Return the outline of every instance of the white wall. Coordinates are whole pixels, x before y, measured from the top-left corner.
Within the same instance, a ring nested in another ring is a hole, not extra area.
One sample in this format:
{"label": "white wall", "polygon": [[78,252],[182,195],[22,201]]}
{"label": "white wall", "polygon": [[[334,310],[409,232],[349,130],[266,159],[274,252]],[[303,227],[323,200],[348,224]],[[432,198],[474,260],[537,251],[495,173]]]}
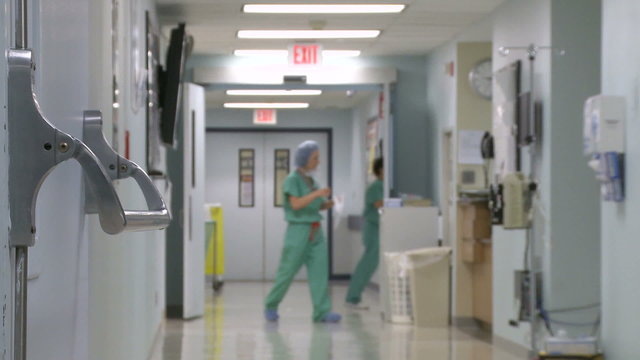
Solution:
{"label": "white wall", "polygon": [[[115,236],[104,235],[94,215],[90,220],[89,234],[90,242],[89,267],[90,351],[93,359],[131,359],[146,360],[163,318],[164,306],[164,231],[126,233]],[[124,156],[124,134],[127,129],[130,133],[130,159],[146,169],[146,121],[144,108],[134,110],[132,106],[132,77],[131,42],[134,21],[142,32],[138,43],[142,48],[141,65],[144,69],[144,10],[150,10],[152,19],[156,19],[155,4],[152,0],[141,0],[128,2],[119,1],[119,88],[121,92],[119,114],[118,152]],[[90,94],[90,106],[103,111],[105,136],[111,140],[112,108],[111,77],[113,73],[111,59],[111,0],[104,0],[99,2],[91,2],[92,31],[90,35],[93,48],[91,60],[93,87]],[[134,180],[128,179],[120,182],[117,187],[124,206],[129,209],[146,209],[146,204]],[[134,20],[131,15],[133,7],[137,15]]]}
{"label": "white wall", "polygon": [[[330,109],[326,110],[284,110],[278,112],[278,127],[287,128],[331,128],[333,132],[333,194],[345,194],[345,214],[338,216],[334,213],[334,227],[337,227],[333,236],[333,273],[338,274],[349,274],[353,270],[351,246],[345,240],[352,238],[346,226],[346,214],[352,207],[357,206],[358,193],[362,191],[361,184],[357,183],[351,178],[352,170],[352,161],[350,155],[352,151],[352,125],[351,112],[346,110]],[[253,110],[207,109],[207,127],[244,128],[253,127]]]}
{"label": "white wall", "polygon": [[640,143],[637,139],[637,135],[640,131],[640,124],[637,120],[640,115],[640,50],[637,46],[637,35],[640,30],[640,2],[633,0],[604,0],[603,5],[602,70],[602,94],[625,96],[627,104],[626,171],[626,201],[620,204],[602,203],[602,291],[603,313],[602,326],[603,346],[608,360],[623,360],[637,358],[640,353],[640,346],[636,334],[640,333],[640,321],[638,309],[638,299],[640,299],[640,284],[637,280],[640,269],[638,258],[640,247],[638,236],[640,232],[640,197],[637,185],[640,174]]}
{"label": "white wall", "polygon": [[[529,346],[529,323],[521,323],[518,328],[509,326],[509,321],[517,318],[517,310],[514,298],[514,271],[524,269],[525,234],[523,230],[505,230],[501,227],[493,226],[493,257],[494,261],[493,278],[494,287],[493,292],[493,332],[498,336],[525,347]],[[526,75],[529,69],[526,54],[522,52],[513,52],[508,58],[498,54],[497,49],[501,46],[526,46],[531,43],[546,45],[551,43],[551,5],[549,0],[538,1],[512,0],[499,7],[494,16],[493,45],[493,67],[495,71],[516,60],[522,60],[522,73]],[[545,105],[545,121],[549,120],[550,90],[549,80],[550,68],[549,53],[542,52],[536,61],[536,85],[538,96]],[[544,166],[540,175],[542,203],[548,210],[550,199],[550,175]],[[542,163],[548,163],[550,144],[550,126],[544,126]],[[522,76],[521,89],[529,89],[528,76]],[[548,239],[549,228],[547,227],[544,233]],[[525,150],[523,158],[528,158]],[[529,173],[529,168],[525,166],[525,171]]]}

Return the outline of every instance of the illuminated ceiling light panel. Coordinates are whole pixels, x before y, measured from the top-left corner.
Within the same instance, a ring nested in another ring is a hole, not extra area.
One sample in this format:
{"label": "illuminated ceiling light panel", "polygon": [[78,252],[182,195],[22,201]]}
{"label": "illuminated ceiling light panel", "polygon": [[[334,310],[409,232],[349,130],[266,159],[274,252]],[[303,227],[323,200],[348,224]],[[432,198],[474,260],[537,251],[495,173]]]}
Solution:
{"label": "illuminated ceiling light panel", "polygon": [[[248,49],[237,49],[232,53],[236,56],[249,56],[272,57],[287,57],[289,53],[287,50],[270,50]],[[323,50],[322,54],[325,57],[330,57],[334,58],[341,57],[356,57],[361,55],[361,50]]]}
{"label": "illuminated ceiling light panel", "polygon": [[243,6],[243,12],[247,13],[294,14],[352,14],[391,13],[398,13],[404,10],[407,5],[399,4],[247,4]]}
{"label": "illuminated ceiling light panel", "polygon": [[309,107],[309,103],[224,103],[224,108],[233,108],[264,109],[272,108],[281,109],[303,109]]}
{"label": "illuminated ceiling light panel", "polygon": [[245,90],[240,89],[236,90],[227,90],[226,93],[227,95],[240,96],[316,96],[322,94],[322,90],[308,89],[291,90],[275,89],[251,90],[249,89]]}
{"label": "illuminated ceiling light panel", "polygon": [[355,57],[360,56],[361,52],[362,51],[356,50],[324,50],[322,53],[324,58],[325,57]]}
{"label": "illuminated ceiling light panel", "polygon": [[263,56],[284,57],[288,56],[288,50],[273,50],[241,49],[237,49],[232,53],[236,56]]}
{"label": "illuminated ceiling light panel", "polygon": [[236,37],[243,39],[348,39],[360,39],[375,38],[380,35],[380,30],[239,30]]}

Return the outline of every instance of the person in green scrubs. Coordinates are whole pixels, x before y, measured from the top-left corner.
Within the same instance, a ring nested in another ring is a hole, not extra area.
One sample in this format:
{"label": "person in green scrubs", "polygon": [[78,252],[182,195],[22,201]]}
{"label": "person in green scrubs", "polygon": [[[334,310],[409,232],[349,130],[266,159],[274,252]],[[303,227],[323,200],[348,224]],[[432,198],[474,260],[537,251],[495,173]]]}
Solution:
{"label": "person in green scrubs", "polygon": [[348,291],[346,297],[346,305],[350,308],[366,309],[368,307],[361,304],[361,295],[377,268],[379,261],[379,214],[378,210],[383,206],[383,181],[384,177],[383,166],[383,158],[377,158],[373,164],[373,171],[377,179],[371,183],[366,192],[365,199],[363,238],[363,243],[365,250],[352,275]]}
{"label": "person in green scrubs", "polygon": [[332,208],[333,202],[328,199],[332,191],[328,188],[320,188],[312,175],[319,163],[319,151],[318,144],[314,141],[305,141],[298,146],[295,155],[295,164],[297,168],[286,179],[283,185],[285,219],[288,223],[281,257],[274,284],[265,301],[265,318],[269,321],[277,321],[279,317],[277,309],[302,265],[306,265],[308,280],[313,306],[313,313],[312,318],[314,322],[339,322],[342,316],[331,311],[331,302],[329,294],[328,273],[328,254],[327,245],[321,223],[323,219],[320,211]]}

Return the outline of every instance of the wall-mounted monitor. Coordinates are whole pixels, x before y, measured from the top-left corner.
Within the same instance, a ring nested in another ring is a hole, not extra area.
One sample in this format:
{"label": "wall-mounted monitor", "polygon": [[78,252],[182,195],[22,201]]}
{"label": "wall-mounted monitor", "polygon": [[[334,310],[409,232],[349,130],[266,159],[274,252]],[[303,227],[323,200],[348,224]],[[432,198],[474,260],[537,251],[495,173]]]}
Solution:
{"label": "wall-mounted monitor", "polygon": [[493,124],[492,131],[494,138],[494,150],[495,158],[494,167],[495,183],[501,183],[505,175],[519,171],[521,167],[518,134],[513,131],[518,127],[518,114],[520,111],[520,86],[521,64],[520,60],[507,65],[496,72],[494,76],[495,82],[493,97]]}
{"label": "wall-mounted monitor", "polygon": [[533,138],[531,126],[531,92],[523,92],[518,97],[517,127],[517,138],[518,146],[526,146],[530,144]]}
{"label": "wall-mounted monitor", "polygon": [[167,53],[165,69],[161,71],[160,84],[160,105],[161,109],[160,132],[162,143],[173,147],[176,143],[175,131],[180,109],[182,93],[182,82],[186,57],[187,40],[184,22],[180,23],[177,27],[172,30]]}

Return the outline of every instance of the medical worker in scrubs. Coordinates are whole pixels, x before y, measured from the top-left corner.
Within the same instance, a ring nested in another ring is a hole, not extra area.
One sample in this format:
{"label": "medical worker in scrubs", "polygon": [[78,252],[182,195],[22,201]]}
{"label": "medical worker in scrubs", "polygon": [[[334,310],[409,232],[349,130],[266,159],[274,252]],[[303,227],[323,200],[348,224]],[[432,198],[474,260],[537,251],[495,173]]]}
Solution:
{"label": "medical worker in scrubs", "polygon": [[364,252],[352,276],[346,298],[346,304],[348,308],[362,309],[366,309],[367,305],[361,304],[361,299],[362,293],[376,270],[379,262],[379,210],[383,205],[383,180],[384,176],[383,167],[383,159],[379,158],[374,161],[373,167],[373,171],[376,177],[375,181],[371,183],[366,192],[365,199],[363,238]]}
{"label": "medical worker in scrubs", "polygon": [[286,179],[283,186],[285,219],[288,223],[282,252],[275,282],[265,301],[265,318],[269,321],[277,321],[279,317],[278,307],[289,288],[295,276],[303,264],[307,266],[308,281],[313,307],[313,313],[312,318],[314,322],[339,322],[342,316],[331,311],[331,303],[328,284],[328,253],[325,235],[321,226],[322,216],[319,212],[330,208],[334,205],[328,198],[332,191],[328,188],[320,188],[312,176],[319,163],[319,151],[318,144],[314,141],[305,141],[298,146],[295,155],[295,164],[297,168]]}

